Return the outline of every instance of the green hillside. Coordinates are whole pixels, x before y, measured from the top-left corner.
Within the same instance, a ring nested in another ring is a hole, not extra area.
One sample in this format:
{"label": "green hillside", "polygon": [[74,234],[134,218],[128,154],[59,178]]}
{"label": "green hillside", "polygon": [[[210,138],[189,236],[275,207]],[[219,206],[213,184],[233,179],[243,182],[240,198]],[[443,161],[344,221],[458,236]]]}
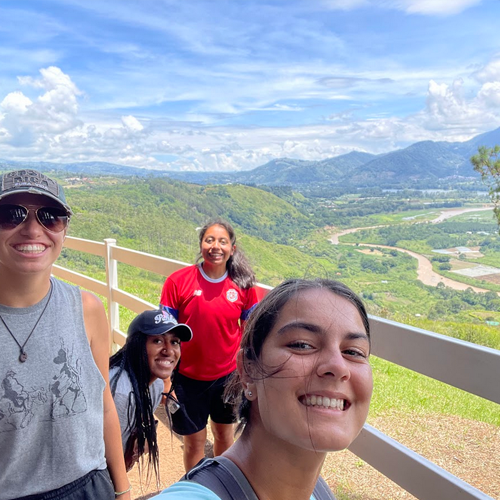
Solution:
{"label": "green hillside", "polygon": [[222,217],[231,220],[235,227],[248,234],[273,242],[283,243],[298,235],[303,236],[315,226],[311,221],[288,203],[274,195],[256,188],[236,185],[220,186],[200,186],[167,179],[147,178],[118,179],[104,178],[95,183],[68,189],[67,196],[75,212],[71,225],[70,234],[84,238],[101,239],[108,237],[116,238],[120,245],[190,262],[197,250],[197,237],[195,229],[211,218]]}

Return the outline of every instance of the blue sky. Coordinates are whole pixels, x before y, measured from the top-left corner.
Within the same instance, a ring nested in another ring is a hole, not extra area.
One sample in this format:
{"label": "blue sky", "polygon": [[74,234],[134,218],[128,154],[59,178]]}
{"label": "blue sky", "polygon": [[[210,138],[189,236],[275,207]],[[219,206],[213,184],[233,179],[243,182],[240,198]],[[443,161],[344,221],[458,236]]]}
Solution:
{"label": "blue sky", "polygon": [[357,150],[380,154],[422,140],[462,141],[500,126],[500,2],[496,0],[279,0],[257,1],[227,0],[1,0],[0,11],[0,159],[67,162],[104,161],[149,168],[196,170],[247,170],[279,157],[318,160]]}

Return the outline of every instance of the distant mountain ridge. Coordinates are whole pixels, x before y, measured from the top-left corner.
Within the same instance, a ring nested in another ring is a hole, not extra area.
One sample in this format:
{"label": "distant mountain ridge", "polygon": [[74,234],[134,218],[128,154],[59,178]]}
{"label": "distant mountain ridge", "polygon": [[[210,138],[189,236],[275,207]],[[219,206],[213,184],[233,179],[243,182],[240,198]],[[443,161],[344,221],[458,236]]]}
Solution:
{"label": "distant mountain ridge", "polygon": [[150,175],[155,172],[160,172],[160,176],[165,173],[161,171],[157,171],[136,167],[132,167],[105,162],[91,162],[69,163],[65,164],[52,162],[15,161],[0,159],[0,171],[5,171],[26,168],[30,168],[42,171],[62,171],[75,174],[98,175],[111,175],[130,176],[134,175],[141,176]]}
{"label": "distant mountain ridge", "polygon": [[63,164],[43,162],[13,162],[0,159],[0,170],[26,167],[44,170],[62,170],[79,174],[95,175],[152,176],[165,176],[188,182],[202,184],[219,184],[236,183],[275,186],[280,185],[288,185],[296,188],[321,184],[347,187],[411,187],[413,183],[426,184],[431,187],[440,181],[464,178],[478,179],[479,175],[473,169],[470,163],[470,157],[476,153],[479,146],[491,147],[500,143],[500,127],[498,129],[479,135],[465,142],[421,141],[402,149],[379,155],[355,151],[335,157],[319,161],[301,160],[285,158],[275,159],[252,170],[232,172],[165,171],[145,169],[101,162],[92,162]]}

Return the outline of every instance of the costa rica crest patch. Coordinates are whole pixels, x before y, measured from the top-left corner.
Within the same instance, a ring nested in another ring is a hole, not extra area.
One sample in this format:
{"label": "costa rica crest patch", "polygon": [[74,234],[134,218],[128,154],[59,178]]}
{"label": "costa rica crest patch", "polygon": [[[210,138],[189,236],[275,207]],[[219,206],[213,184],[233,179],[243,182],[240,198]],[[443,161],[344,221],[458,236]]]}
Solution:
{"label": "costa rica crest patch", "polygon": [[238,299],[238,292],[234,289],[229,289],[226,293],[226,297],[228,301],[233,302],[237,301]]}

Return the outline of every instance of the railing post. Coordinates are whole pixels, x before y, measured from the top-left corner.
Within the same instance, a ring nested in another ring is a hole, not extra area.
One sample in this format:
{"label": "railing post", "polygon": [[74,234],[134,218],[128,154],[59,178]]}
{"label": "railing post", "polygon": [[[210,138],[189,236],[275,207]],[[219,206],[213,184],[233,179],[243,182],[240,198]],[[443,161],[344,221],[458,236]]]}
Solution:
{"label": "railing post", "polygon": [[112,300],[113,290],[118,288],[118,274],[117,261],[111,257],[112,248],[116,246],[116,239],[109,238],[104,240],[106,248],[105,269],[106,267],[106,278],[108,293],[107,297],[108,307],[108,318],[110,334],[109,343],[109,352],[112,353],[114,332],[115,330],[119,329],[119,304]]}

